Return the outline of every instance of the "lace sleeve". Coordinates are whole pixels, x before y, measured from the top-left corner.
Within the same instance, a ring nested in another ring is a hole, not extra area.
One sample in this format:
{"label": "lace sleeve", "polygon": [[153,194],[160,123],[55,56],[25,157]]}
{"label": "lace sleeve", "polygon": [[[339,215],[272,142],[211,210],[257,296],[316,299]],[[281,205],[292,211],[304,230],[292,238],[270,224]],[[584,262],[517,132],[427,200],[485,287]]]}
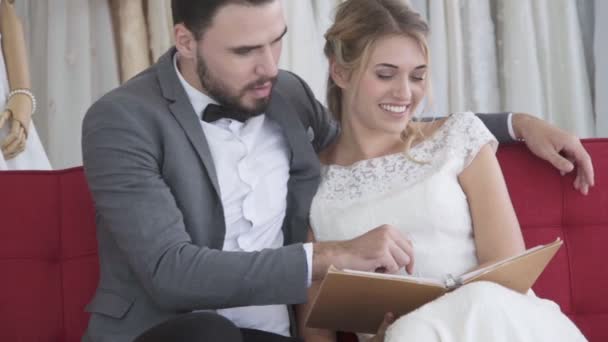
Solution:
{"label": "lace sleeve", "polygon": [[469,166],[483,146],[489,144],[493,149],[495,153],[498,147],[498,142],[491,132],[487,128],[479,118],[472,113],[468,112],[464,113],[457,113],[452,115],[457,116],[453,132],[456,136],[458,143],[453,145],[457,148],[458,154],[462,157],[463,163],[460,172]]}

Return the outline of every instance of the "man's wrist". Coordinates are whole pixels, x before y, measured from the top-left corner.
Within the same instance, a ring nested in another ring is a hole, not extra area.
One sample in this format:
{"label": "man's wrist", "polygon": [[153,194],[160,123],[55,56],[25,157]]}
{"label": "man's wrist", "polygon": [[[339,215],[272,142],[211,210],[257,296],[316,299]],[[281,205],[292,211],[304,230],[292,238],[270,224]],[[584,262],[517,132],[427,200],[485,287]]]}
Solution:
{"label": "man's wrist", "polygon": [[307,287],[310,287],[312,283],[312,276],[313,264],[312,264],[314,249],[313,243],[309,242],[303,244],[303,248],[305,252],[306,256],[307,266]]}
{"label": "man's wrist", "polygon": [[330,265],[334,264],[335,265],[340,254],[339,250],[341,247],[340,243],[336,242],[317,242],[313,244],[312,281],[315,281],[323,279]]}
{"label": "man's wrist", "polygon": [[508,113],[507,123],[509,136],[512,140],[516,141],[518,140],[513,128],[513,113],[511,112],[512,113]]}
{"label": "man's wrist", "polygon": [[510,133],[513,139],[517,141],[524,141],[526,136],[526,129],[528,126],[529,122],[533,117],[528,114],[522,113],[511,113],[510,118]]}

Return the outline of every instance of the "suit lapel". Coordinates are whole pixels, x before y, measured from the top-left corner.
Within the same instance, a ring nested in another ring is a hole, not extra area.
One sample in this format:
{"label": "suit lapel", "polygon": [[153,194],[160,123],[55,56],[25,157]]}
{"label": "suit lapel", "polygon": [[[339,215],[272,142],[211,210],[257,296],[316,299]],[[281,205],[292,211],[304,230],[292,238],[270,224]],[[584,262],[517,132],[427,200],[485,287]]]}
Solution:
{"label": "suit lapel", "polygon": [[283,131],[289,147],[290,153],[290,165],[292,170],[296,152],[300,144],[306,143],[305,136],[303,132],[305,131],[301,128],[301,124],[297,116],[296,110],[288,103],[284,99],[279,92],[275,91],[272,99],[266,112],[266,116],[280,125]]}
{"label": "suit lapel", "polygon": [[[280,124],[290,150],[290,175],[288,183],[287,210],[286,217],[283,227],[286,242],[299,241],[304,241],[306,237],[306,225],[293,222],[306,221],[310,199],[316,190],[318,183],[318,160],[301,121],[297,109],[287,100],[275,86],[272,99],[266,112],[266,117]],[[209,178],[217,195],[221,196],[216,170],[207,140],[200,125],[199,117],[194,111],[186,93],[180,83],[173,64],[173,56],[176,51],[173,47],[159,61],[156,66],[162,94],[168,100],[170,111],[184,131],[206,169]]]}
{"label": "suit lapel", "polygon": [[217,194],[220,195],[219,186],[216,170],[210,150],[209,145],[204,134],[199,121],[199,116],[194,111],[185,91],[184,90],[175,71],[173,60],[176,49],[172,48],[160,58],[159,62],[156,66],[162,93],[169,102],[169,108],[172,114],[183,129],[206,169],[211,182]]}
{"label": "suit lapel", "polygon": [[276,122],[281,126],[290,149],[290,164],[286,214],[283,225],[284,238],[285,244],[305,241],[308,227],[308,214],[312,197],[317,189],[319,177],[319,163],[315,152],[309,140],[296,108],[282,96],[279,91],[275,91],[270,105],[266,113],[267,117]]}

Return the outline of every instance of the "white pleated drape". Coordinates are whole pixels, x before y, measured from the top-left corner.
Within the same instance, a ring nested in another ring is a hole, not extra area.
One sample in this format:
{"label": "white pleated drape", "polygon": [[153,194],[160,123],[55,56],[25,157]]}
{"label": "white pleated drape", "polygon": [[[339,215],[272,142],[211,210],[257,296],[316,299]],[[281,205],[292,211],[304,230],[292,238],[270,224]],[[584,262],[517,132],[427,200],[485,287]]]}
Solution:
{"label": "white pleated drape", "polygon": [[604,0],[596,0],[594,9],[595,17],[594,51],[595,63],[595,100],[596,122],[596,132],[598,136],[604,137],[608,137],[608,39],[604,34],[608,33],[608,2]]}
{"label": "white pleated drape", "polygon": [[[583,137],[608,135],[608,47],[601,32],[608,32],[608,4],[600,0],[402,0],[410,3],[428,19],[431,29],[430,37],[433,96],[427,111],[435,115],[464,110],[488,112],[507,110],[529,112]],[[109,5],[107,0],[55,0],[51,1],[19,0],[15,5],[24,25],[30,58],[33,90],[39,101],[39,110],[33,120],[52,165],[57,169],[81,164],[80,137],[81,121],[88,107],[99,97],[119,84],[119,68]],[[285,39],[280,67],[293,71],[306,80],[319,100],[324,102],[327,77],[327,62],[322,52],[325,30],[332,24],[335,6],[342,0],[283,0],[289,32]],[[146,0],[147,29],[152,59],[156,59],[172,44],[169,0]]]}
{"label": "white pleated drape", "polygon": [[574,132],[581,137],[590,137],[595,135],[593,102],[591,92],[592,85],[589,78],[576,2],[571,0],[499,0],[498,5],[497,24],[500,28],[499,44],[502,63],[503,95],[503,107],[512,110],[533,113],[561,127]]}
{"label": "white pleated drape", "polygon": [[152,61],[154,62],[168,50],[174,44],[173,33],[173,27],[171,7],[171,0],[147,0],[147,22],[149,34],[150,46],[152,54]]}
{"label": "white pleated drape", "polygon": [[471,110],[481,112],[492,112],[499,110],[498,79],[495,44],[486,44],[494,40],[494,26],[492,21],[489,0],[467,1],[428,1],[428,7],[422,5],[420,1],[412,6],[424,7],[428,15],[431,34],[429,41],[431,52],[431,62],[433,93],[431,106],[428,111],[432,113],[444,114],[450,112]]}
{"label": "white pleated drape", "polygon": [[316,96],[321,102],[325,103],[328,65],[323,53],[323,48],[325,41],[323,36],[333,21],[334,10],[340,0],[284,0],[283,5],[288,27],[288,33],[285,38],[280,63],[280,68],[292,71],[303,78],[310,86]]}
{"label": "white pleated drape", "polygon": [[[531,113],[583,137],[595,136],[595,121],[592,92],[593,59],[589,47],[583,44],[583,38],[593,33],[579,17],[578,12],[589,12],[590,1],[580,2],[569,0],[409,0],[410,4],[428,19],[431,30],[429,42],[432,59],[431,64],[433,88],[432,105],[427,111],[440,114],[465,110],[480,112],[510,111]],[[597,85],[598,96],[601,91],[601,85]],[[601,83],[601,77],[597,77],[597,82]],[[601,60],[596,56],[595,63]],[[608,19],[604,13],[604,22]],[[602,70],[600,65],[596,73]],[[595,16],[602,15],[595,11]]]}
{"label": "white pleated drape", "polygon": [[32,88],[38,99],[39,108],[34,118],[35,123],[52,165],[57,169],[81,165],[81,124],[86,111],[92,103],[102,95],[118,85],[118,66],[109,5],[107,1],[91,0],[56,0],[50,1],[28,0],[15,1],[16,9],[23,21],[30,59],[32,83]]}

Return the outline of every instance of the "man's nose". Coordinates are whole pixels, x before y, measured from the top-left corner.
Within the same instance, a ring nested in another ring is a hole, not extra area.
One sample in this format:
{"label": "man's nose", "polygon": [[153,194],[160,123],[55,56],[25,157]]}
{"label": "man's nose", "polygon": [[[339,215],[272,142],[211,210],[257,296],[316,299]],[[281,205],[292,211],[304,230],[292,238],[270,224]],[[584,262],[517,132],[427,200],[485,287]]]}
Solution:
{"label": "man's nose", "polygon": [[278,64],[276,59],[271,48],[266,46],[261,52],[260,57],[259,55],[259,60],[256,66],[256,72],[259,76],[268,77],[275,77],[278,73]]}

